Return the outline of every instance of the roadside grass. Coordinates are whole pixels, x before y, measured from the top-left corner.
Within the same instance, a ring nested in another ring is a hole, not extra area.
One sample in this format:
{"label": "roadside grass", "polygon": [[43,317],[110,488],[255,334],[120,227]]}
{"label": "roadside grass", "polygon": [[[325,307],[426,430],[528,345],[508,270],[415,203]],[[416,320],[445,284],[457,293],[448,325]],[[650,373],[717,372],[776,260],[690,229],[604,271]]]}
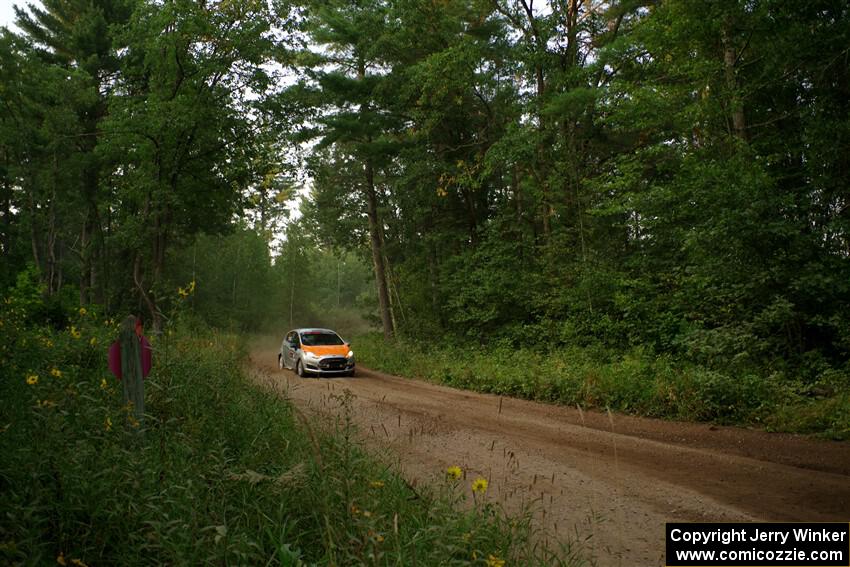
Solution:
{"label": "roadside grass", "polygon": [[775,431],[809,433],[835,439],[850,439],[850,389],[847,385],[828,396],[810,396],[801,386],[774,376],[766,377],[748,373],[730,374],[676,361],[667,356],[655,356],[636,350],[619,357],[577,347],[545,352],[502,344],[471,349],[442,344],[437,348],[427,348],[421,344],[398,339],[389,342],[376,333],[357,336],[353,342],[358,361],[371,368],[400,376],[414,377],[465,389],[574,406],[605,408],[629,414],[661,418],[763,427]]}
{"label": "roadside grass", "polygon": [[146,382],[146,418],[140,425],[121,403],[121,385],[107,372],[105,348],[116,334],[115,325],[89,312],[76,313],[62,329],[29,324],[25,312],[6,305],[0,312],[0,341],[4,362],[0,371],[0,464],[0,563],[15,565],[55,564],[70,565],[238,564],[261,565],[581,565],[575,551],[543,547],[528,514],[510,518],[480,494],[473,499],[469,480],[453,480],[438,470],[439,482],[414,489],[390,468],[370,457],[353,442],[343,397],[339,421],[328,430],[300,421],[289,404],[252,386],[243,374],[244,345],[233,336],[214,332],[168,332],[154,342],[154,369]]}

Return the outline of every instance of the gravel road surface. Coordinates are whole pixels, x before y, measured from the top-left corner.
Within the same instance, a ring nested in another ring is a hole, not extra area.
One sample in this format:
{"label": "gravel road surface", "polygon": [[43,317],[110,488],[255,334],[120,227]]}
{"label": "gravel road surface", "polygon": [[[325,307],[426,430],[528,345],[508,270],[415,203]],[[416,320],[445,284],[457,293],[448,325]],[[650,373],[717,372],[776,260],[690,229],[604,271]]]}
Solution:
{"label": "gravel road surface", "polygon": [[331,413],[339,410],[333,396],[348,390],[353,394],[353,415],[364,444],[398,462],[410,483],[426,482],[443,475],[446,467],[459,464],[467,473],[467,483],[480,474],[490,479],[489,496],[514,511],[531,504],[539,524],[555,537],[586,547],[585,554],[602,566],[664,566],[664,525],[672,521],[850,521],[850,444],[760,431],[607,414],[464,391],[420,381],[386,375],[360,367],[356,378],[302,379],[276,365],[277,349],[259,345],[251,354],[253,378],[263,386],[287,398],[307,413]]}

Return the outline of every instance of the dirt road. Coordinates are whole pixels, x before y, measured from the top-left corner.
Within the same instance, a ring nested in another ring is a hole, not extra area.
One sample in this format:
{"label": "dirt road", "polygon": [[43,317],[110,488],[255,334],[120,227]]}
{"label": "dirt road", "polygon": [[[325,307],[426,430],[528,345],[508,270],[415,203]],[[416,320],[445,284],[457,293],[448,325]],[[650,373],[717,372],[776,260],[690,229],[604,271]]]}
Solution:
{"label": "dirt road", "polygon": [[360,369],[358,378],[304,379],[276,368],[276,350],[259,347],[252,352],[253,378],[309,411],[330,412],[335,406],[329,396],[349,389],[354,396],[353,413],[366,443],[397,458],[409,482],[426,481],[441,475],[447,466],[458,465],[468,472],[469,481],[480,474],[490,479],[489,495],[513,511],[532,501],[539,523],[561,538],[583,542],[598,565],[647,566],[664,564],[664,524],[669,521],[850,521],[850,443],[834,443],[797,436],[605,414],[474,393]]}

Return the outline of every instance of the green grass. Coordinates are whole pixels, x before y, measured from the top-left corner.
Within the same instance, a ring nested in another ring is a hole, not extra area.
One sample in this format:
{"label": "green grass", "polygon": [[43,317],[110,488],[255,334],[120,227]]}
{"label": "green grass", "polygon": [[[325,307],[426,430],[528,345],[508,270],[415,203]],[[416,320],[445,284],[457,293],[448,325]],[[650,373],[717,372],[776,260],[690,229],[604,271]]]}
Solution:
{"label": "green grass", "polygon": [[824,397],[807,396],[800,386],[775,376],[766,377],[755,374],[733,374],[675,361],[669,357],[650,355],[639,350],[617,357],[583,348],[565,348],[550,352],[502,345],[466,348],[449,345],[429,348],[417,343],[400,340],[387,342],[379,334],[366,334],[353,340],[358,361],[369,367],[396,375],[419,378],[465,389],[574,406],[606,408],[625,413],[661,418],[758,426],[779,431],[812,433],[835,439],[850,439],[850,385],[846,384],[834,394]]}
{"label": "green grass", "polygon": [[443,471],[435,471],[434,485],[412,488],[394,470],[365,452],[353,440],[347,398],[341,396],[339,418],[327,428],[300,419],[289,404],[256,388],[243,376],[244,348],[233,336],[211,332],[166,334],[155,342],[155,369],[146,381],[146,421],[135,425],[121,401],[120,385],[105,369],[105,349],[116,329],[89,313],[73,316],[71,327],[55,330],[30,324],[25,314],[7,306],[0,314],[0,343],[4,359],[0,375],[0,476],[0,563],[15,565],[55,564],[59,558],[69,565],[239,564],[250,565],[485,565],[504,560],[510,565],[581,564],[574,551],[543,548],[527,513],[510,519],[485,498],[472,499],[468,483],[447,480]]}

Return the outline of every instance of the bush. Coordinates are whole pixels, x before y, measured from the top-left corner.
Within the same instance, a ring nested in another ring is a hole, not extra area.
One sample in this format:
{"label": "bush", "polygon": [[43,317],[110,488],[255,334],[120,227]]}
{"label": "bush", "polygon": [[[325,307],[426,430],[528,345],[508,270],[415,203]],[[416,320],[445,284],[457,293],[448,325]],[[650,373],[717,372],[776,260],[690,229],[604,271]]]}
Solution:
{"label": "bush", "polygon": [[356,338],[358,358],[364,364],[386,372],[436,381],[457,387],[573,406],[604,408],[644,416],[747,425],[767,425],[775,429],[823,434],[832,437],[847,437],[847,381],[844,373],[826,372],[818,383],[820,390],[827,392],[827,399],[811,402],[805,395],[808,390],[785,379],[778,373],[766,377],[734,368],[724,372],[695,364],[677,361],[667,355],[659,356],[638,347],[619,357],[595,347],[570,347],[547,352],[501,343],[486,347],[441,346],[433,348],[402,340],[387,343],[377,333]]}
{"label": "bush", "polygon": [[481,564],[491,555],[514,564],[563,564],[552,551],[533,545],[529,516],[510,519],[482,499],[464,507],[465,486],[446,481],[416,490],[353,442],[346,397],[340,398],[340,418],[327,429],[299,419],[288,404],[253,387],[243,374],[244,348],[235,337],[210,331],[191,335],[172,329],[152,342],[155,353],[154,369],[146,382],[146,416],[139,424],[121,401],[120,385],[105,369],[105,347],[117,333],[114,325],[84,310],[71,314],[69,327],[59,331],[31,324],[13,301],[5,303],[0,322],[5,361],[0,378],[0,493],[5,513],[0,519],[0,559],[7,564],[115,564],[124,565],[224,563],[281,565],[326,564]]}

